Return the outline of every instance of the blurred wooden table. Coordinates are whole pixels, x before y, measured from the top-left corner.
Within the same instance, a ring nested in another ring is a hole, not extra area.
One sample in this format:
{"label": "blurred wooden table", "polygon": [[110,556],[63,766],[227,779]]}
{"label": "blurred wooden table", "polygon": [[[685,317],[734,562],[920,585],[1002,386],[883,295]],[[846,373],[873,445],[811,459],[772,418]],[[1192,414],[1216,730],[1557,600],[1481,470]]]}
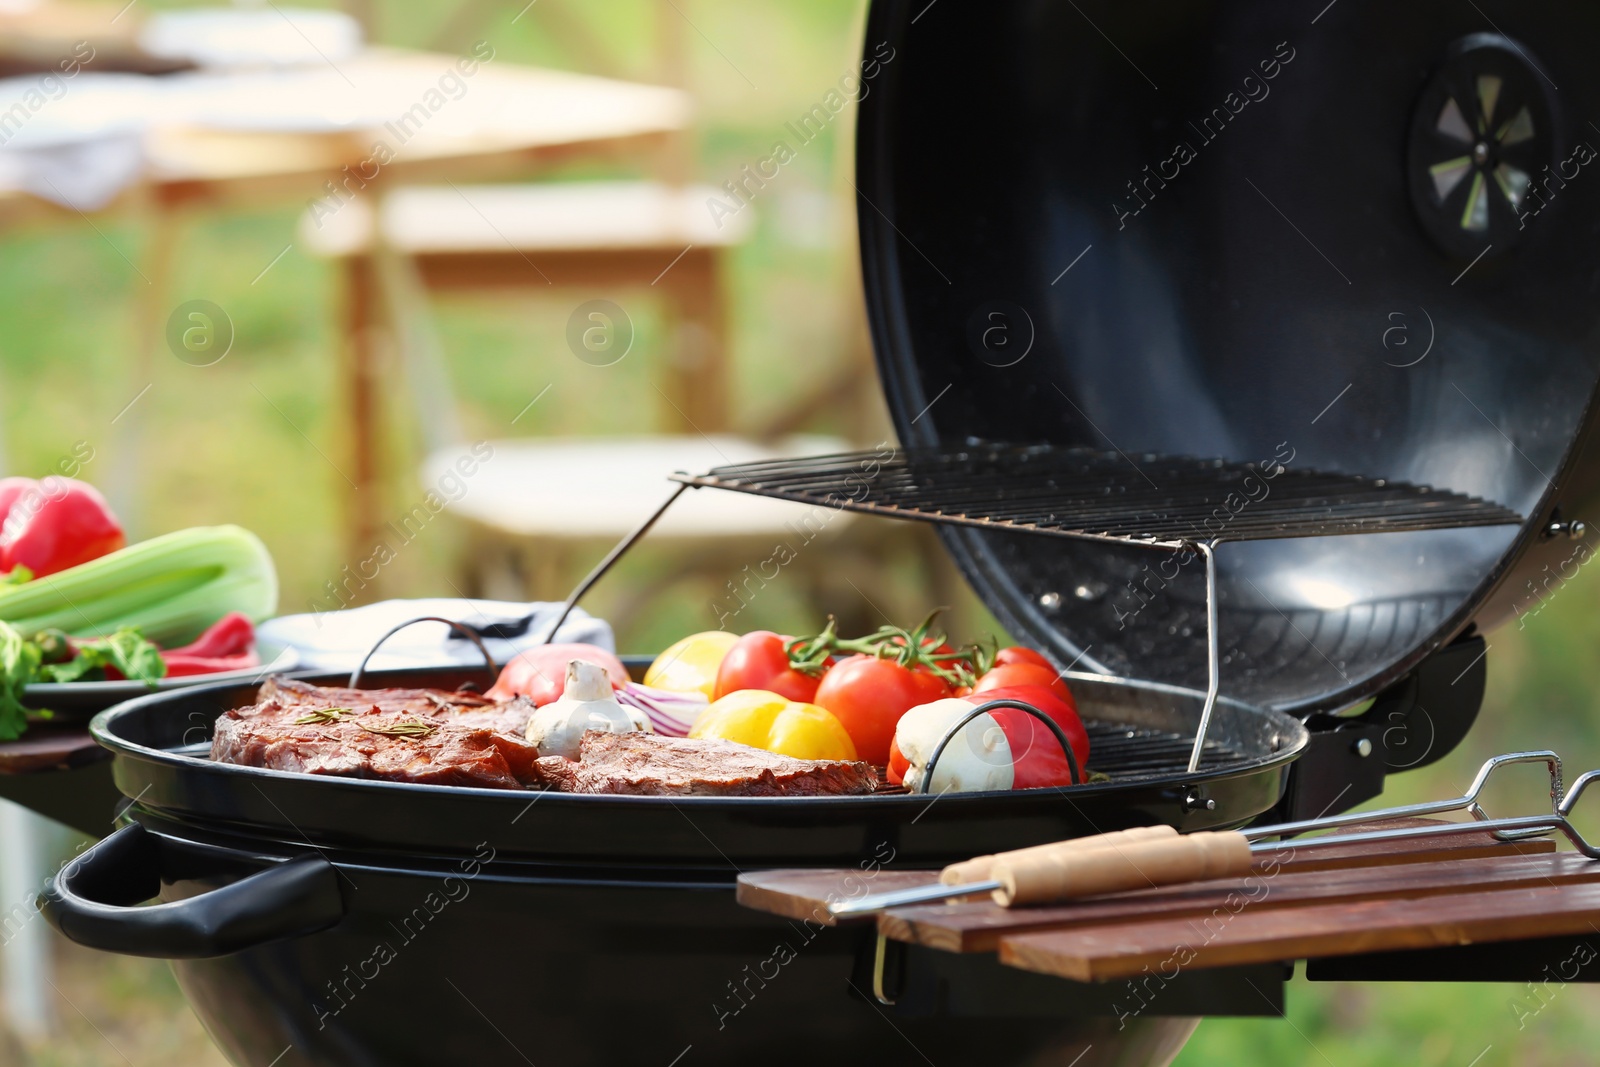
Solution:
{"label": "blurred wooden table", "polygon": [[137,39],[141,23],[140,12],[125,1],[77,0],[70,2],[42,2],[13,10],[0,10],[0,77],[61,71],[60,62],[73,56],[80,43],[93,46],[92,69],[156,74],[182,69],[188,65],[152,56],[140,49]]}
{"label": "blurred wooden table", "polygon": [[[129,213],[150,223],[139,270],[146,280],[138,322],[139,351],[130,373],[131,397],[150,376],[165,333],[176,220],[185,211],[311,203],[333,212],[353,197],[369,197],[390,185],[529,177],[567,160],[638,157],[658,150],[689,121],[689,101],[680,91],[526,66],[442,54],[375,48],[336,63],[257,73],[186,72],[164,76],[145,137],[146,169],[140,181],[99,212]],[[346,521],[350,548],[371,549],[371,536],[380,525],[376,433],[377,363],[372,324],[379,290],[370,260],[360,256],[345,263],[342,301],[348,337],[340,368],[348,439],[340,475],[353,486]],[[0,225],[25,225],[84,213],[34,197],[22,189],[0,187]],[[130,437],[118,446],[120,483],[138,477],[138,442]],[[93,87],[80,82],[61,101]]]}

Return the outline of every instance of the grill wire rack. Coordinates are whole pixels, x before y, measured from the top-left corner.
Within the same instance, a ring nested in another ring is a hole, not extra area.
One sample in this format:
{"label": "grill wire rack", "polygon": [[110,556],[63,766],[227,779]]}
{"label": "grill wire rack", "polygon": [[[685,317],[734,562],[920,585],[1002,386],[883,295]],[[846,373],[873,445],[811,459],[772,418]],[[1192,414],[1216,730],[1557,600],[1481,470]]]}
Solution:
{"label": "grill wire rack", "polygon": [[573,606],[647,532],[687,488],[713,488],[886,517],[982,529],[1145,546],[1158,551],[1200,554],[1205,564],[1208,687],[1196,736],[1189,745],[1188,772],[1199,770],[1220,685],[1215,550],[1221,543],[1523,524],[1524,516],[1503,505],[1457,492],[1381,478],[1263,464],[1056,446],[987,444],[960,448],[923,448],[856,452],[725,465],[701,475],[674,473],[675,488],[655,512],[612,549],[571,594],[550,633],[552,637]]}

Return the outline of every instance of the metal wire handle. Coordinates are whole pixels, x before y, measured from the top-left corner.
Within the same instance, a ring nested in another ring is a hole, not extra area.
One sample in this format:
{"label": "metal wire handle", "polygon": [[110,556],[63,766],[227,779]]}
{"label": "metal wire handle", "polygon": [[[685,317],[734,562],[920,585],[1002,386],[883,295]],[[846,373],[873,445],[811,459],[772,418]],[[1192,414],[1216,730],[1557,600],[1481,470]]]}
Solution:
{"label": "metal wire handle", "polygon": [[935,747],[921,780],[921,787],[917,792],[927,795],[938,762],[949,743],[962,729],[981,715],[997,708],[1006,708],[1024,712],[1040,720],[1052,732],[1059,743],[1068,762],[1073,785],[1083,784],[1083,774],[1069,740],[1060,724],[1040,709],[1016,699],[1004,698],[990,701],[975,707],[946,730]]}
{"label": "metal wire handle", "polygon": [[1591,770],[1580,776],[1550,814],[1390,829],[1275,842],[1251,842],[1252,850],[1299,848],[1326,844],[1335,845],[1361,844],[1389,840],[1441,836],[1489,830],[1499,837],[1512,840],[1559,831],[1579,852],[1590,859],[1600,860],[1600,847],[1591,844],[1569,820],[1570,814],[1589,785],[1600,778],[1600,770]]}
{"label": "metal wire handle", "polygon": [[[1553,751],[1532,751],[1500,755],[1485,762],[1462,798],[1248,829],[1240,833],[1253,853],[1333,847],[1489,832],[1499,839],[1512,841],[1559,832],[1586,858],[1600,860],[1600,847],[1591,844],[1568,819],[1590,784],[1600,779],[1600,769],[1583,773],[1563,796],[1561,792],[1561,761]],[[1487,819],[1476,799],[1499,766],[1542,761],[1549,766],[1552,785],[1551,813],[1502,819]],[[893,891],[830,905],[828,911],[836,917],[867,915],[890,908],[929,903],[1002,889],[1001,881],[988,879],[959,885],[937,884]],[[1474,819],[1307,837],[1287,836],[1315,830],[1325,830],[1362,823],[1460,810],[1470,810]]]}
{"label": "metal wire handle", "polygon": [[[1309,832],[1400,818],[1418,818],[1466,809],[1477,822],[1492,822],[1478,800],[1495,771],[1505,766],[1529,763],[1545,763],[1549,769],[1551,812],[1559,815],[1562,798],[1562,761],[1558,754],[1550,750],[1534,750],[1497,755],[1482,763],[1467,791],[1457,798],[1250,828],[1243,831],[1245,838],[1255,841],[1270,837],[1288,837]],[[1496,832],[1504,840],[1513,840],[1530,834]]]}
{"label": "metal wire handle", "polygon": [[550,644],[561,627],[580,600],[612,567],[635,544],[644,537],[689,486],[681,482],[649,517],[644,520],[612,548],[607,554],[573,590],[568,596],[554,622],[540,644]]}
{"label": "metal wire handle", "polygon": [[458,621],[436,616],[427,616],[412,619],[397,625],[380,637],[368,650],[350,676],[348,682],[348,688],[354,689],[359,688],[359,683],[370,659],[387,640],[401,630],[421,622],[439,622],[447,625],[454,631],[472,642],[482,654],[491,677],[497,679],[499,670],[491,654],[478,634]]}

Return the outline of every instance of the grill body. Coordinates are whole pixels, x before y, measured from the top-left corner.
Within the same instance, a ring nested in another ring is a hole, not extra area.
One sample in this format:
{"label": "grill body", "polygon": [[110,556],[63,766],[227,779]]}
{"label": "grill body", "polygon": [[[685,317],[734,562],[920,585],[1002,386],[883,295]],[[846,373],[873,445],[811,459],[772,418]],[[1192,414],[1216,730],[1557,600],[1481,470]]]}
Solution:
{"label": "grill body", "polygon": [[[158,873],[163,901],[194,899],[287,860],[316,855],[338,869],[338,922],[210,958],[177,959],[174,972],[196,1012],[233,1062],[356,1067],[415,1064],[552,1062],[574,1067],[671,1060],[691,1045],[697,1062],[807,1064],[833,1056],[903,1058],[905,1040],[970,1063],[1167,1063],[1202,1013],[1276,1011],[1274,972],[1175,983],[1151,1009],[1120,1020],[1116,989],[1064,990],[1058,980],[1002,967],[994,960],[918,951],[902,962],[904,996],[893,1007],[872,1002],[872,931],[786,922],[738,907],[733,879],[753,866],[855,866],[866,892],[882,867],[928,866],[1063,837],[1163,822],[1188,830],[1239,824],[1275,805],[1308,733],[1293,717],[1224,700],[1215,710],[1204,773],[1184,771],[1204,695],[1174,687],[1069,675],[1109,780],[1079,788],[933,797],[905,794],[842,798],[667,798],[538,794],[327,778],[211,763],[206,757],[212,725],[222,710],[254,701],[256,686],[233,683],[155,694],[100,713],[91,729],[114,754],[117,786],[132,801],[124,820],[143,828],[148,851],[122,861],[113,836],[83,858],[97,903],[134,904]],[[104,920],[89,930],[46,908],[47,918],[75,940],[108,950],[183,956]],[[371,686],[455,688],[481,672],[458,669],[374,673]],[[274,902],[266,899],[259,921],[274,924]],[[473,856],[481,862],[469,878],[459,864]]]}
{"label": "grill body", "polygon": [[[890,845],[902,865],[938,865],[1000,849],[1160,821],[1189,831],[1241,824],[1277,804],[1293,762],[1307,744],[1307,729],[1290,716],[1225,700],[1215,712],[1204,771],[1190,774],[1183,768],[1204,699],[1194,691],[1087,675],[1068,675],[1081,711],[1107,745],[1109,781],[1061,791],[1033,790],[928,797],[908,794],[826,798],[672,798],[531,794],[521,791],[433,787],[298,774],[212,763],[207,757],[212,724],[224,709],[254,702],[255,686],[235,683],[181,690],[133,700],[96,716],[95,737],[115,753],[117,787],[143,809],[178,824],[311,846],[409,854],[449,853],[459,848],[464,827],[482,827],[502,855],[545,862],[627,867],[640,864],[700,869],[728,881],[740,870],[752,866],[849,865],[868,859],[879,842]],[[482,672],[448,669],[375,673],[370,685],[452,689]],[[1129,743],[1128,732],[1149,740],[1148,751]],[[310,675],[319,684],[338,684],[342,676]]]}

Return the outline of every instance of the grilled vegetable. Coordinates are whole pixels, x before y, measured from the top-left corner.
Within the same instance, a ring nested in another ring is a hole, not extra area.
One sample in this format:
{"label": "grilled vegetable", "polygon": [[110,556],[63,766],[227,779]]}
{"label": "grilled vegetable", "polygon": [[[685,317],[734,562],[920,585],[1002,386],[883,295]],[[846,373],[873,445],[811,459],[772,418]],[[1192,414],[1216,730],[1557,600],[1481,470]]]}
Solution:
{"label": "grilled vegetable", "polygon": [[256,622],[273,614],[277,603],[277,580],[271,557],[257,536],[237,526],[195,527],[147,540],[50,576],[20,585],[0,587],[0,617],[26,636],[54,627],[74,636],[92,637],[137,625],[148,640],[169,643],[189,642],[223,615],[236,610]]}
{"label": "grilled vegetable", "polygon": [[739,639],[737,635],[721,631],[707,631],[688,636],[671,645],[657,657],[645,674],[644,685],[679,692],[700,692],[710,699],[714,697],[718,673],[724,658]]}
{"label": "grilled vegetable", "polygon": [[699,717],[689,735],[693,738],[726,740],[801,759],[854,761],[857,749],[845,729],[834,715],[814,704],[790,700],[775,692],[749,689],[734,692],[711,703]]}
{"label": "grilled vegetable", "polygon": [[649,719],[642,711],[623,705],[617,701],[610,679],[602,667],[579,659],[567,663],[564,680],[564,693],[561,698],[539,708],[530,719],[525,738],[537,747],[541,756],[561,756],[573,760],[578,759],[584,732],[591,730],[618,733],[634,731],[653,732]]}

